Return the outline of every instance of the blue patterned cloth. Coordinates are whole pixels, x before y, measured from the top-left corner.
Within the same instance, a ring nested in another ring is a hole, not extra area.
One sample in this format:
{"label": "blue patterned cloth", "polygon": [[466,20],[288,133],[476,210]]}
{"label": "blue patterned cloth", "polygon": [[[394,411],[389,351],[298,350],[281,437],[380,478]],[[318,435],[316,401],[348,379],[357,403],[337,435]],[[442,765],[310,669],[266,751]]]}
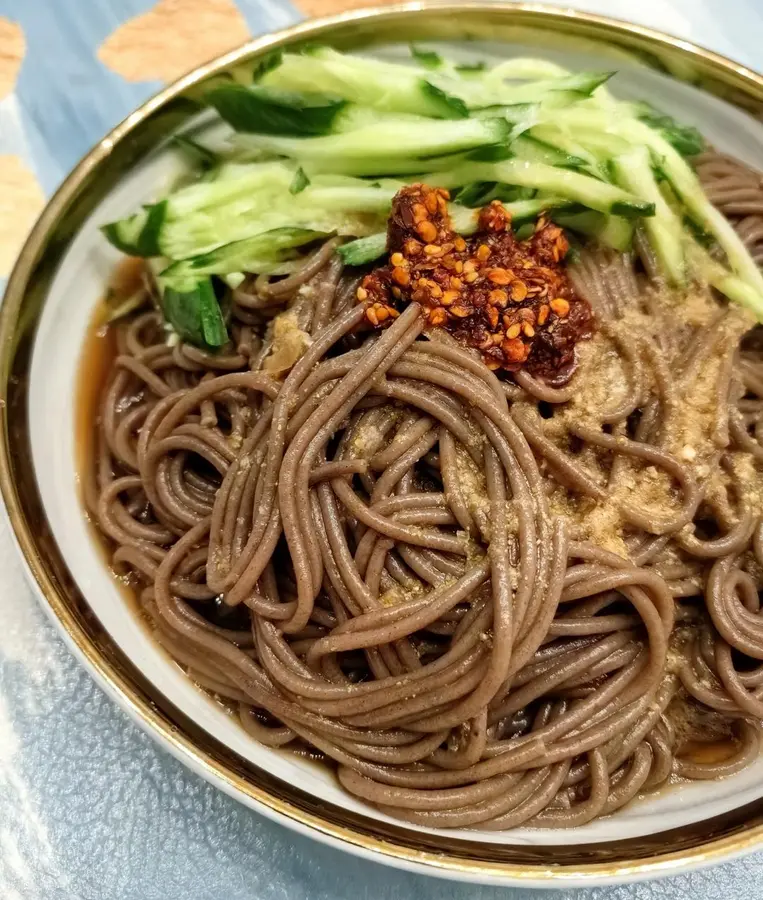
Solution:
{"label": "blue patterned cloth", "polygon": [[[517,900],[529,891],[472,887],[402,873],[359,860],[292,833],[241,806],[187,771],[134,725],[99,690],[71,656],[35,602],[25,582],[4,520],[0,520],[0,900],[323,900]],[[21,227],[1,221],[19,197],[32,208],[53,191],[80,156],[116,123],[161,86],[159,81],[130,83],[99,60],[98,50],[119,25],[152,9],[153,0],[0,0],[0,239],[19,240]],[[697,41],[759,68],[763,66],[763,3],[759,0],[641,0],[637,4],[606,0],[584,0],[570,5],[634,19]],[[565,896],[601,900],[693,897],[697,900],[758,900],[763,894],[763,853],[707,871],[643,885],[568,892]],[[253,35],[295,22],[301,13],[286,0],[236,0],[240,12]],[[25,51],[14,90],[2,93],[3,86],[22,32]],[[306,12],[336,8],[330,0],[302,0]],[[22,163],[30,182],[28,191],[8,165]],[[190,0],[162,0],[168,10]],[[560,896],[545,890],[531,896],[539,898]],[[206,0],[211,4],[233,4],[233,0]]]}

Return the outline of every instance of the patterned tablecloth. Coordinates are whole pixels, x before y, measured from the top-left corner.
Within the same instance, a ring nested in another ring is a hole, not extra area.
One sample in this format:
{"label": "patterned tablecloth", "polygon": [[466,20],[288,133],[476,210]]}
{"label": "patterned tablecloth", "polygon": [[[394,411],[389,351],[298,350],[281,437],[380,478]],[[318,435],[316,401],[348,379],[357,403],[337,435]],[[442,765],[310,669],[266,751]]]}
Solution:
{"label": "patterned tablecloth", "polygon": [[[142,733],[101,692],[69,654],[41,612],[23,578],[4,518],[0,518],[0,899],[5,900],[297,900],[385,900],[395,898],[454,900],[519,897],[527,891],[469,887],[384,869],[300,837],[244,808],[190,773]],[[25,234],[45,200],[79,158],[103,134],[162,85],[206,59],[243,42],[248,36],[280,28],[301,18],[369,4],[358,0],[93,0],[0,0],[0,288]],[[567,5],[629,18],[699,42],[757,68],[763,68],[763,0],[578,0]],[[636,886],[572,892],[578,898],[751,898],[763,897],[763,853],[692,875]]]}

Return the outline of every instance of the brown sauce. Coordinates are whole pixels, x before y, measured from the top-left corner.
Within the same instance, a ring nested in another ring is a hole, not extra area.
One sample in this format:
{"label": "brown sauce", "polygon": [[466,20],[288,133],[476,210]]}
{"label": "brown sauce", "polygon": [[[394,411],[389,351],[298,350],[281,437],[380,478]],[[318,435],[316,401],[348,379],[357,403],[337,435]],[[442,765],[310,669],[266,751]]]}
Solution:
{"label": "brown sauce", "polygon": [[715,765],[731,759],[738,751],[738,744],[731,739],[705,741],[695,740],[687,741],[679,747],[676,755],[691,762],[701,765]]}
{"label": "brown sauce", "polygon": [[[95,468],[95,444],[101,396],[117,353],[116,332],[114,328],[102,324],[107,304],[102,300],[94,312],[81,353],[76,386],[75,415],[75,443],[78,478],[82,487]],[[86,505],[84,495],[81,502]]]}

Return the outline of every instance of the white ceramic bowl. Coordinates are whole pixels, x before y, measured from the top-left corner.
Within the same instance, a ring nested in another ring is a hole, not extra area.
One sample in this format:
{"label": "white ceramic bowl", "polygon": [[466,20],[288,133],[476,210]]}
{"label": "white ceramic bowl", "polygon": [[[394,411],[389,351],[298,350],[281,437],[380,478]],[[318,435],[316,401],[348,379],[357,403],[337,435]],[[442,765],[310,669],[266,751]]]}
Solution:
{"label": "white ceramic bowl", "polygon": [[[331,772],[285,751],[269,749],[256,743],[221,705],[197,688],[151,637],[111,575],[83,515],[78,482],[75,429],[78,370],[88,327],[109,275],[120,256],[102,238],[98,226],[134,211],[138,204],[153,200],[182,165],[176,151],[164,150],[135,166],[99,201],[66,250],[45,297],[29,371],[29,440],[41,500],[58,548],[72,576],[107,635],[157,691],[185,716],[239,757],[330,806],[397,827],[395,821],[342,791]],[[763,797],[763,760],[727,780],[684,784],[637,802],[609,817],[572,830],[537,830],[522,828],[504,834],[466,830],[441,832],[443,842],[535,847],[593,845],[650,835],[712,818]],[[646,68],[623,56],[611,89],[620,96],[647,100],[686,123],[696,125],[717,147],[763,169],[763,125],[736,108],[696,88]],[[528,53],[522,43],[453,40],[438,48],[452,56],[486,60]],[[589,45],[573,51],[547,48],[542,55],[575,69],[612,68],[612,55]],[[198,771],[257,808],[284,821],[284,817],[217,777],[208,767],[195,765]],[[383,56],[407,55],[407,48],[387,44],[373,50]],[[559,884],[553,873],[520,879],[536,885]],[[467,875],[481,881],[514,881],[486,872]],[[411,826],[406,830],[439,836],[437,830]],[[591,884],[592,877],[572,877],[564,883]],[[110,692],[124,705],[124,696],[106,679]],[[627,877],[627,873],[594,878],[598,882]],[[408,858],[407,867],[432,869]],[[440,874],[468,877],[454,869]]]}

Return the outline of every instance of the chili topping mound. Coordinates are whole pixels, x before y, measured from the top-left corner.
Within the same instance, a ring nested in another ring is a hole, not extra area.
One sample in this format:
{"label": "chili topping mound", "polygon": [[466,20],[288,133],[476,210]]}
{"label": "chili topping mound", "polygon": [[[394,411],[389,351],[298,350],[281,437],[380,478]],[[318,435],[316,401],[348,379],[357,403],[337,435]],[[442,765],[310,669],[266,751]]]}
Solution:
{"label": "chili topping mound", "polygon": [[394,199],[388,226],[389,263],[367,274],[357,292],[358,299],[366,304],[366,317],[373,326],[384,325],[399,314],[398,307],[412,300],[423,305],[430,325],[444,328],[462,343],[479,350],[486,365],[493,370],[515,371],[521,368],[554,384],[564,383],[574,371],[575,345],[592,334],[593,318],[588,303],[575,295],[563,264],[569,245],[562,229],[541,216],[532,237],[519,241],[512,232],[509,213],[498,200],[480,210],[476,235],[466,239],[454,232],[448,210],[449,192],[417,183],[402,188]]}

